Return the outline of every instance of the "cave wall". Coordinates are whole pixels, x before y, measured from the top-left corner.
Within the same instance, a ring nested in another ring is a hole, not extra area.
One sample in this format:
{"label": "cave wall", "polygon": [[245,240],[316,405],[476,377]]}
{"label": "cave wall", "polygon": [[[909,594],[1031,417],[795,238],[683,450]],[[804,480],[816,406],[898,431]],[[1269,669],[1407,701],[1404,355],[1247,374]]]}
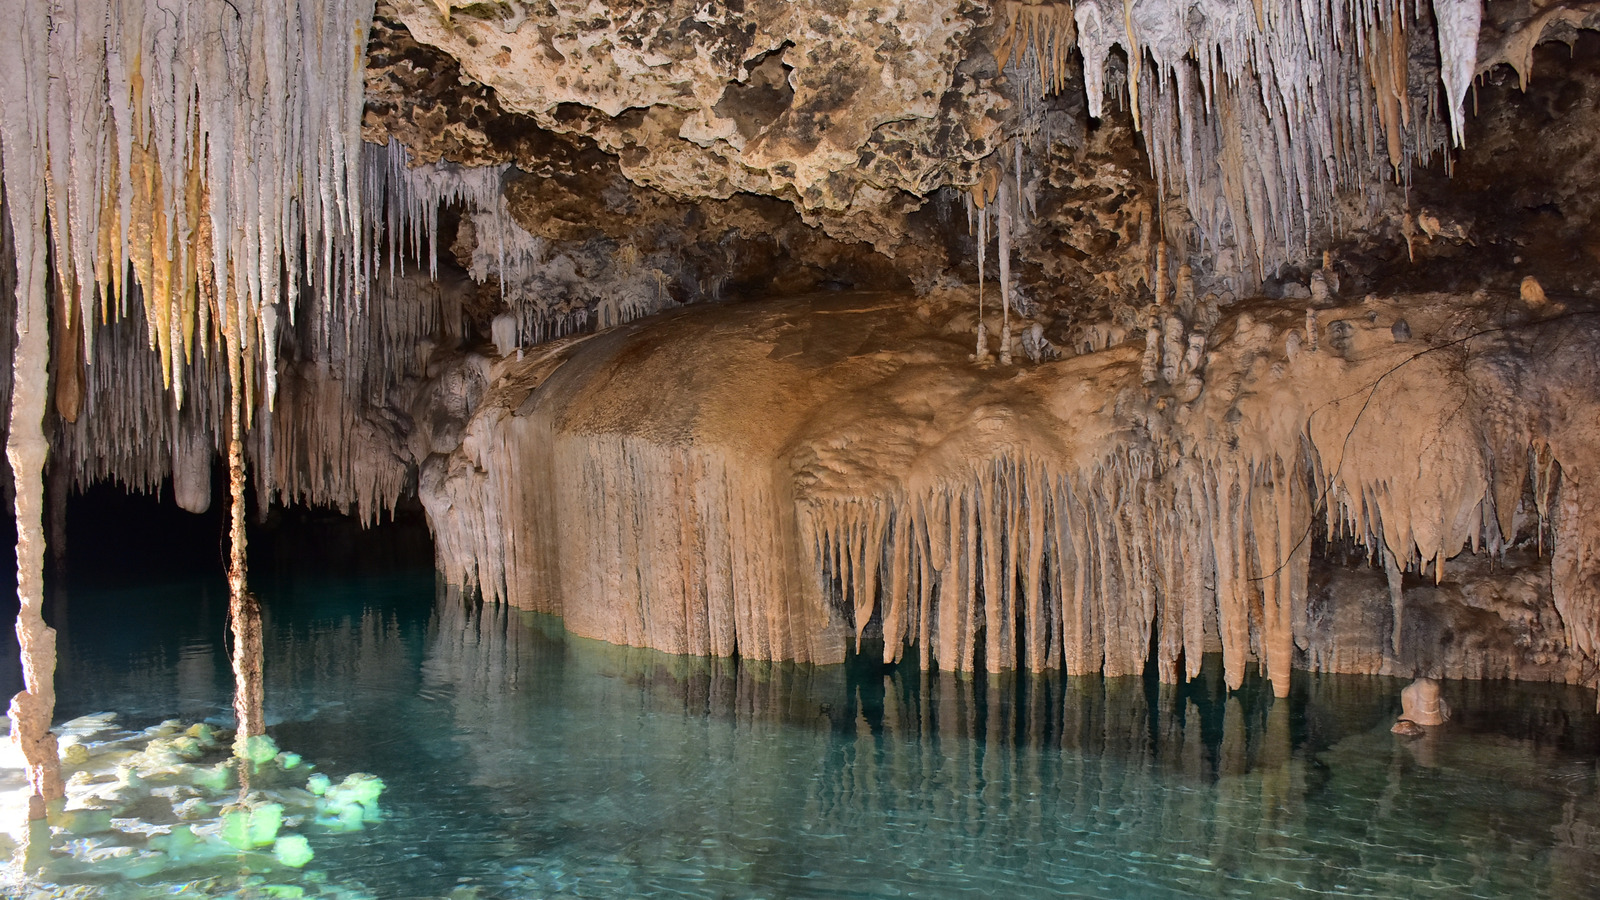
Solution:
{"label": "cave wall", "polygon": [[[46,210],[53,342],[52,467],[78,486],[111,479],[203,509],[233,390],[247,394],[252,478],[277,503],[338,507],[371,522],[414,495],[428,508],[445,577],[516,605],[561,612],[575,632],[674,651],[833,661],[858,637],[882,638],[886,657],[954,669],[1027,667],[1130,674],[1153,658],[1167,680],[1192,675],[1201,652],[1223,651],[1231,683],[1254,661],[1281,687],[1289,668],[1591,681],[1595,661],[1592,328],[1600,42],[1586,3],[1283,4],[1251,9],[1042,3],[466,3],[387,0],[373,5],[245,4],[238,22],[206,10],[161,33],[130,9],[118,33],[92,3],[57,10],[42,107],[47,185],[24,183],[7,148],[5,188]],[[219,352],[222,321],[236,321],[249,348],[243,380],[230,383]],[[296,41],[321,21],[357,29],[290,66]],[[6,108],[35,102],[7,81]],[[124,50],[149,52],[147,79]],[[286,41],[251,44],[272,23]]]}
{"label": "cave wall", "polygon": [[[1436,295],[1378,298],[1316,310],[1257,300],[1220,321],[1204,354],[1159,364],[1147,380],[1137,344],[1014,368],[966,364],[970,291],[904,308],[882,294],[691,312],[574,341],[524,359],[492,362],[490,386],[455,450],[424,463],[422,490],[447,580],[479,587],[487,597],[562,615],[576,634],[674,652],[839,662],[854,638],[881,638],[885,663],[911,656],[938,668],[1137,674],[1153,659],[1164,681],[1196,676],[1203,653],[1221,650],[1230,687],[1257,663],[1283,694],[1291,667],[1376,674],[1581,680],[1597,626],[1587,554],[1557,548],[1553,570],[1529,545],[1584,548],[1594,541],[1584,485],[1596,476],[1593,317]],[[1360,547],[1376,562],[1381,596],[1346,577],[1336,589],[1325,567],[1338,546]]]}

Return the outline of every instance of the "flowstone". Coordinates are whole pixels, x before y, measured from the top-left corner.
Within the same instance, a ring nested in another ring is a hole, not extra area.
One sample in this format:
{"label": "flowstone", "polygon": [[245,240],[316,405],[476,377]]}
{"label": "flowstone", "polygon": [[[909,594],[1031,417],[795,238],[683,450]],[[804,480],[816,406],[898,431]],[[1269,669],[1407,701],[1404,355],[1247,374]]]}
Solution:
{"label": "flowstone", "polygon": [[[878,638],[884,660],[950,670],[1060,669],[1070,674],[1138,675],[1153,656],[1163,682],[1195,677],[1203,653],[1221,651],[1230,688],[1256,663],[1283,697],[1293,668],[1389,674],[1466,674],[1474,656],[1486,670],[1581,684],[1600,626],[1592,592],[1595,452],[1598,317],[1577,307],[1556,318],[1510,306],[1506,297],[1376,296],[1308,313],[1302,300],[1241,302],[1204,328],[1163,323],[1159,341],[1131,340],[1066,358],[1012,366],[973,359],[973,291],[908,304],[893,295],[824,296],[679,314],[490,363],[488,388],[454,450],[427,458],[418,489],[434,530],[441,573],[494,599],[561,614],[573,633],[672,653],[841,662],[851,641]],[[1441,586],[1477,556],[1504,564],[1527,559],[1521,590],[1457,592],[1525,642],[1432,639],[1442,629],[1420,582]],[[1378,609],[1309,591],[1313,548],[1354,547],[1388,573],[1388,602]],[[1347,645],[1352,634],[1384,637],[1376,654]],[[1542,397],[1552,415],[1531,415],[1526,396]],[[1394,339],[1402,314],[1416,338]],[[1005,331],[998,313],[986,323],[991,334]],[[1554,544],[1553,558],[1525,552]],[[1360,628],[1330,627],[1357,616]]]}

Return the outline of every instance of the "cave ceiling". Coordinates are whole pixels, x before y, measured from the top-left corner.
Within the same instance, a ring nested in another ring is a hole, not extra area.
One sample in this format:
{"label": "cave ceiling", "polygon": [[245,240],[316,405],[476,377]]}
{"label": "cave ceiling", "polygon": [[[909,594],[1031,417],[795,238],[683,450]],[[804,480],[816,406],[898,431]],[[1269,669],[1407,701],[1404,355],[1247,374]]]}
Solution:
{"label": "cave ceiling", "polygon": [[[592,480],[665,472],[726,465],[772,522],[799,521],[763,491],[778,483],[816,501],[818,542],[784,532],[773,548],[822,584],[882,525],[860,510],[998,489],[970,466],[1033,445],[1096,496],[1111,535],[1127,505],[1170,513],[1168,523],[1107,541],[1174,536],[1184,559],[1285,571],[1288,527],[1309,529],[1312,483],[1323,521],[1385,566],[1399,636],[1401,577],[1431,563],[1437,580],[1463,544],[1538,553],[1553,508],[1561,550],[1538,602],[1570,634],[1545,677],[1576,680],[1600,644],[1593,499],[1592,306],[1600,249],[1600,3],[1479,0],[934,2],[278,0],[223,5],[25,1],[28,27],[0,36],[0,159],[8,218],[1,275],[23,328],[1,337],[29,423],[46,420],[51,463],[77,486],[112,479],[204,509],[217,454],[247,452],[259,497],[356,511],[368,522],[414,497],[431,517],[443,569],[459,584],[529,577],[499,538],[524,527],[523,548],[558,544],[526,504],[499,509],[547,444],[617,462],[568,479],[554,505],[587,503]],[[1194,611],[1193,652],[1226,619],[1232,680],[1265,632],[1242,574]],[[1317,432],[1350,378],[1404,392],[1406,406],[1377,411],[1356,473],[1348,435]],[[883,628],[860,585],[848,616],[819,593],[803,613],[826,624],[777,657],[835,659],[841,627]],[[1280,674],[1315,624],[1294,614],[1271,626]],[[704,430],[706,409],[746,407],[772,392],[772,417],[725,413],[738,428]],[[1131,628],[1116,627],[1124,664],[1136,665],[1155,605]],[[859,426],[818,405],[833,377],[849,411],[885,409]],[[944,520],[949,544],[990,565],[986,542]],[[1303,555],[1277,595],[1291,612],[1310,578]],[[588,398],[558,422],[542,379]],[[717,302],[787,298],[784,315],[715,308]],[[1386,465],[1430,454],[1432,469],[1403,483]],[[1024,413],[1027,385],[1046,382],[1048,416]],[[1401,671],[1372,643],[1359,671]],[[646,497],[673,478],[640,478],[619,489]],[[762,569],[776,597],[799,574]],[[1245,509],[1255,489],[1282,509]],[[887,447],[829,464],[830,451]],[[616,569],[600,558],[571,577]],[[45,468],[42,434],[27,464]],[[1148,584],[1149,598],[1188,590]],[[593,385],[629,384],[620,399]]]}
{"label": "cave ceiling", "polygon": [[[1573,300],[1591,294],[1600,236],[1593,182],[1600,173],[1600,3],[1476,0],[1239,3],[1232,0],[876,3],[350,0],[191,7],[171,19],[156,4],[27,4],[34,25],[8,37],[0,133],[19,287],[52,306],[51,392],[79,483],[114,477],[147,488],[180,469],[201,472],[221,430],[230,382],[272,413],[280,379],[298,386],[275,422],[319,431],[334,465],[275,464],[268,484],[286,498],[387,508],[405,489],[405,474],[357,475],[409,431],[408,385],[432,376],[430,352],[487,345],[513,351],[697,302],[856,289],[1003,296],[1035,358],[1073,356],[1154,332],[1169,299],[1186,327],[1203,333],[1243,298],[1322,302],[1402,290],[1522,290]],[[314,392],[330,390],[364,427],[341,430],[316,420]],[[224,331],[237,327],[240,373],[222,372]],[[142,398],[135,413],[105,399],[120,392]]]}
{"label": "cave ceiling", "polygon": [[[991,202],[1009,176],[1028,214],[1016,237],[1019,292],[1071,321],[1119,316],[1130,326],[1149,293],[1157,244],[1168,244],[1198,286],[1225,298],[1305,275],[1331,249],[1362,285],[1408,276],[1392,257],[1404,246],[1409,267],[1457,254],[1507,227],[1484,213],[1486,177],[1511,186],[1521,209],[1587,202],[1552,181],[1580,184],[1594,156],[1581,148],[1589,121],[1587,57],[1572,48],[1600,19],[1597,3],[1490,2],[1476,23],[1456,21],[1478,5],[1446,2],[1404,9],[1361,3],[1321,21],[1295,3],[1275,14],[1306,17],[1294,40],[1251,44],[1260,6],[1192,3],[1183,15],[1158,3],[1133,4],[1110,25],[1098,3],[896,4],[481,2],[382,0],[367,49],[365,139],[403,144],[412,164],[514,165],[509,208],[526,231],[555,242],[594,239],[672,250],[681,270],[676,298],[784,292],[822,286],[931,288],[977,275],[968,204]],[[1547,117],[1553,142],[1513,152],[1530,115]],[[1316,60],[1354,42],[1350,72]],[[1535,95],[1564,84],[1564,116]],[[1565,232],[1587,228],[1587,208],[1564,218]],[[797,271],[773,272],[776,246]],[[1455,188],[1449,173],[1464,165],[1470,183]],[[1514,253],[1479,263],[1512,269]],[[1474,46],[1475,64],[1450,43]]]}

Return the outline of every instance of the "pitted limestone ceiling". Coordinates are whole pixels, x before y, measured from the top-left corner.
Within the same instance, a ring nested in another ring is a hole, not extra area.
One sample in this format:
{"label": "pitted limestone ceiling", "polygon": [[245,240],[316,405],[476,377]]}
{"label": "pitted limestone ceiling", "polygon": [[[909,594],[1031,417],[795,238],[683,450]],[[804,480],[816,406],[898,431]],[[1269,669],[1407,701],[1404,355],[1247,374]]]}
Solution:
{"label": "pitted limestone ceiling", "polygon": [[[808,219],[891,249],[906,210],[937,187],[989,184],[1001,142],[1022,127],[1005,95],[1057,86],[1069,43],[1080,49],[1092,113],[1122,85],[1145,133],[1157,177],[1181,200],[1164,219],[1171,241],[1242,267],[1252,256],[1263,269],[1309,242],[1331,215],[1337,190],[1367,185],[1388,163],[1397,174],[1460,130],[1461,108],[1477,61],[1509,60],[1526,71],[1527,47],[1543,35],[1595,24],[1595,4],[1493,4],[1487,49],[1479,47],[1478,0],[1259,1],[1008,3],[997,9],[969,2],[647,2],[391,0],[382,7],[421,40],[447,50],[510,111],[524,113],[547,130],[588,135],[635,182],[687,197],[726,197],[742,190],[792,201]],[[324,306],[330,323],[364,313],[365,280],[376,267],[376,197],[365,196],[359,147],[363,52],[373,13],[371,3],[274,0],[169,6],[151,0],[26,0],[0,48],[0,160],[24,269],[22,291],[43,298],[34,258],[53,243],[57,282],[73,300],[57,343],[90,341],[86,321],[127,311],[130,267],[147,307],[148,341],[161,352],[164,377],[181,381],[188,358],[234,326],[246,359],[265,360],[264,394],[272,396],[271,351],[280,317],[294,318],[303,285],[338,300]],[[1105,81],[1113,44],[1126,52],[1126,77]],[[1006,45],[1012,86],[1000,79],[989,45]],[[1431,47],[1439,78],[1426,74]],[[388,220],[390,235],[410,224]]]}
{"label": "pitted limestone ceiling", "polygon": [[[1342,225],[1340,193],[1362,194],[1384,177],[1406,181],[1411,167],[1461,140],[1468,88],[1480,65],[1509,61],[1526,73],[1531,46],[1548,35],[1595,23],[1592,3],[1491,3],[1480,51],[1480,0],[1348,0],[1331,4],[1302,0],[1083,0],[1079,4],[1013,0],[988,8],[974,3],[649,3],[386,0],[378,10],[403,22],[417,40],[446,50],[503,105],[554,131],[587,135],[618,157],[629,179],[684,197],[726,197],[739,190],[783,197],[833,234],[868,240],[892,254],[897,236],[884,208],[947,184],[967,188],[982,183],[1001,143],[1030,126],[1013,102],[1067,86],[1077,47],[1091,115],[1102,115],[1108,94],[1129,106],[1146,137],[1155,174],[1174,202],[1162,222],[1178,245],[1262,275]],[[1001,79],[990,52],[1012,65]]]}
{"label": "pitted limestone ceiling", "polygon": [[493,88],[504,107],[532,115],[545,129],[586,132],[621,159],[629,178],[686,197],[726,197],[737,191],[793,196],[803,209],[870,207],[883,191],[902,190],[920,195],[944,183],[973,181],[977,161],[994,151],[1003,97],[958,70],[986,10],[960,0],[872,5],[754,0],[748,3],[644,2],[470,3],[397,1],[385,6],[420,41],[441,47],[458,58],[467,74]]}

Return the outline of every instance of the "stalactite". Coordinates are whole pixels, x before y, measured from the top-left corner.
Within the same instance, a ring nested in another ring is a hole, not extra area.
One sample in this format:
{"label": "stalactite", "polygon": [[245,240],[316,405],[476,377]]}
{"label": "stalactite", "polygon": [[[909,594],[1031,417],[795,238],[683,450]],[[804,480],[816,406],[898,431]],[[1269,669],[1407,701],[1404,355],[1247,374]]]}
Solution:
{"label": "stalactite", "polygon": [[0,37],[0,154],[5,170],[0,172],[16,255],[15,334],[10,412],[6,448],[14,477],[19,611],[16,629],[20,650],[24,688],[10,703],[11,739],[17,742],[26,763],[30,786],[29,817],[43,819],[47,804],[64,796],[56,737],[49,731],[55,704],[56,633],[43,621],[45,536],[43,531],[44,467],[47,450],[43,424],[47,401],[49,357],[47,255],[46,130],[44,95],[47,89],[47,23],[42,9],[9,24]]}
{"label": "stalactite", "polygon": [[229,386],[229,430],[227,458],[230,502],[229,559],[227,575],[229,586],[229,621],[233,641],[232,668],[235,679],[234,707],[236,723],[235,754],[242,758],[247,756],[249,739],[265,733],[263,656],[264,652],[261,616],[258,601],[248,587],[247,569],[245,433],[244,347],[235,310],[224,308],[223,327]]}
{"label": "stalactite", "polygon": [[1068,78],[1070,57],[1076,35],[1071,4],[1044,2],[1008,2],[1001,6],[1007,25],[995,55],[1003,67],[1014,62],[1021,62],[1025,53],[1032,50],[1035,54],[1039,82],[1054,93],[1063,89]]}
{"label": "stalactite", "polygon": [[[85,0],[47,5],[29,0],[21,16],[49,22],[49,92],[31,99],[46,125],[38,139],[47,161],[40,179],[51,184],[49,202],[59,281],[77,310],[64,321],[81,323],[85,351],[92,351],[93,322],[129,311],[125,269],[131,262],[142,288],[151,345],[160,349],[163,379],[182,394],[188,365],[212,312],[196,302],[196,285],[209,278],[222,298],[236,298],[246,368],[265,367],[270,392],[275,354],[261,342],[275,331],[276,307],[286,287],[291,308],[304,278],[348,298],[356,295],[353,282],[330,273],[361,258],[359,115],[363,89],[358,66],[372,9],[370,0],[324,3],[277,0],[185,8],[177,14],[155,3]],[[198,235],[207,229],[219,238],[210,259],[194,252]]]}
{"label": "stalactite", "polygon": [[[1215,254],[1231,246],[1254,256],[1258,273],[1274,269],[1322,229],[1336,224],[1336,190],[1364,190],[1378,172],[1374,133],[1382,130],[1388,167],[1403,182],[1412,166],[1442,152],[1450,134],[1460,143],[1466,90],[1475,71],[1481,3],[1471,0],[1436,0],[1431,7],[1436,30],[1442,105],[1429,98],[1434,87],[1409,82],[1410,59],[1429,52],[1412,48],[1419,9],[1400,0],[1344,0],[1328,5],[1305,0],[1256,7],[1256,15],[1241,7],[1208,7],[1203,15],[1179,16],[1163,5],[1083,0],[1077,3],[1013,2],[1004,3],[996,55],[1003,65],[1032,53],[1047,74],[1063,47],[1075,44],[1081,53],[1089,115],[1102,116],[1112,47],[1122,45],[1128,61],[1127,89],[1135,126],[1145,133],[1154,174],[1163,191],[1182,197],[1198,228],[1202,248]],[[1058,72],[1037,80],[1040,89],[1055,93],[1065,86]]]}
{"label": "stalactite", "polygon": [[1017,198],[1014,190],[1009,182],[1002,180],[997,210],[997,243],[1002,313],[1002,328],[998,361],[1003,365],[1010,365],[1012,361],[1011,354],[1012,336],[1010,326],[1010,313],[1013,302],[1012,296],[1013,286],[1011,275],[1011,244],[1017,208]]}
{"label": "stalactite", "polygon": [[1015,144],[1014,182],[1002,171],[990,170],[967,194],[977,238],[978,291],[977,342],[974,358],[981,363],[988,359],[988,332],[984,317],[984,292],[986,285],[986,262],[991,231],[996,244],[1001,312],[1001,327],[998,360],[1002,365],[1012,365],[1013,337],[1011,327],[1011,314],[1016,301],[1014,297],[1015,287],[1012,275],[1012,247],[1024,215],[1022,175],[1022,147],[1020,142]]}
{"label": "stalactite", "polygon": [[385,211],[369,218],[367,270],[375,272],[383,261],[391,276],[404,272],[407,259],[427,262],[429,277],[436,276],[438,212],[443,206],[457,207],[472,253],[467,272],[477,283],[497,282],[512,314],[509,347],[522,348],[601,328],[614,327],[673,306],[672,293],[663,289],[667,271],[677,263],[661,255],[619,254],[602,278],[579,276],[579,266],[544,239],[528,233],[515,220],[501,188],[511,166],[464,167],[446,163],[412,165],[403,146],[393,141],[382,147],[367,145],[364,149],[364,183],[366,194]]}
{"label": "stalactite", "polygon": [[[24,91],[20,78],[5,87],[14,114],[37,119],[25,152],[18,133],[0,160],[9,194],[41,192],[36,214],[50,225],[61,305],[56,312],[57,405],[64,418],[61,455],[78,485],[111,476],[148,491],[172,472],[189,509],[210,501],[197,473],[209,469],[210,452],[225,444],[222,422],[252,422],[258,399],[275,399],[280,304],[293,322],[303,284],[309,283],[327,317],[321,334],[332,336],[335,311],[347,322],[366,312],[353,274],[365,257],[358,116],[364,99],[360,63],[372,0],[314,3],[280,0],[167,9],[155,3],[88,0],[49,4],[27,0],[18,18],[42,29],[39,69],[26,79],[49,87]],[[235,338],[240,370],[227,379],[217,360],[225,332]],[[141,324],[148,355],[115,320]],[[244,405],[239,416],[229,416],[222,382]],[[270,435],[258,433],[256,449],[271,447]],[[111,334],[109,349],[95,341],[102,330]]]}
{"label": "stalactite", "polygon": [[978,283],[976,341],[975,358],[980,363],[988,359],[987,328],[984,317],[984,292],[986,285],[985,263],[987,254],[989,209],[988,198],[980,194],[981,202],[978,209],[977,239],[978,255]]}
{"label": "stalactite", "polygon": [[[1524,482],[1557,533],[1556,602],[1576,653],[1594,645],[1600,617],[1582,585],[1593,584],[1594,502],[1582,487],[1594,465],[1587,399],[1538,434],[1505,404],[1541,383],[1577,400],[1600,369],[1575,340],[1553,353],[1537,330],[1420,350],[1391,339],[1396,310],[1375,300],[1326,313],[1324,350],[1284,359],[1285,336],[1305,327],[1299,310],[1263,306],[1225,321],[1203,363],[1192,342],[1159,340],[1157,359],[1203,373],[1204,390],[1174,405],[1175,384],[1140,384],[1138,348],[1125,345],[994,382],[990,371],[885,353],[863,383],[858,362],[818,368],[772,352],[769,329],[804,328],[793,307],[722,314],[750,319],[717,334],[631,329],[553,347],[507,366],[501,386],[490,387],[458,450],[423,466],[421,495],[436,532],[442,573],[493,598],[562,614],[576,633],[679,652],[836,661],[846,642],[881,637],[886,663],[910,657],[939,670],[1059,669],[1072,674],[1136,675],[1152,662],[1164,682],[1196,676],[1203,653],[1221,650],[1225,684],[1237,689],[1254,663],[1284,697],[1295,665],[1335,665],[1389,673],[1416,657],[1399,603],[1380,659],[1356,659],[1313,645],[1308,579],[1313,530],[1363,545],[1397,584],[1401,568],[1435,573],[1461,549],[1504,547]],[[1405,313],[1430,335],[1461,326],[1460,297],[1414,298]],[[930,337],[947,326],[873,308],[883,327]],[[638,388],[685,377],[686,404]],[[716,358],[714,373],[680,362]],[[1474,315],[1501,308],[1489,297]]]}

